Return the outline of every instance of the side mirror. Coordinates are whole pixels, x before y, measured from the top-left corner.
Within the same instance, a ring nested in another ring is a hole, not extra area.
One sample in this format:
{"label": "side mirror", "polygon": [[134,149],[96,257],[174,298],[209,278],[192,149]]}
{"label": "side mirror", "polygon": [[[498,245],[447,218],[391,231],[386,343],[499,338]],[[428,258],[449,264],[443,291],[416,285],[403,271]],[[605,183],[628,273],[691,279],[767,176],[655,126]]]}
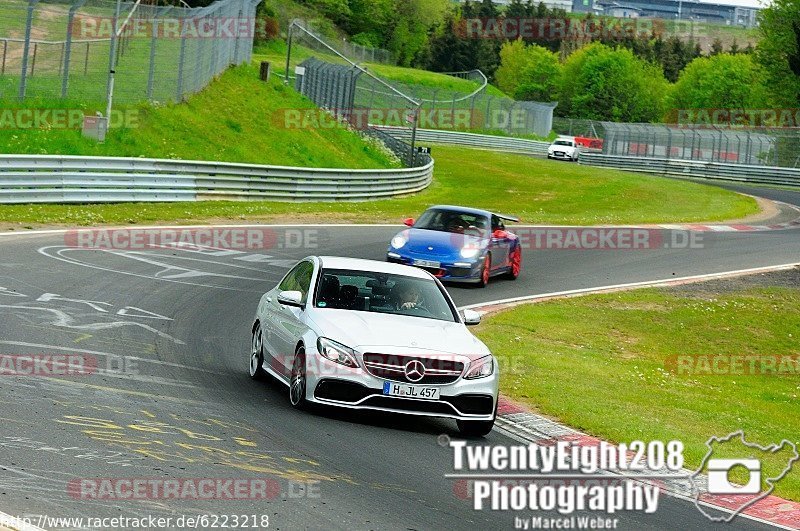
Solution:
{"label": "side mirror", "polygon": [[497,239],[503,239],[507,238],[507,232],[503,230],[499,229],[496,229],[492,234],[492,238]]}
{"label": "side mirror", "polygon": [[302,301],[302,293],[299,291],[281,291],[278,295],[277,299],[279,304],[287,306],[291,306],[295,307],[302,308],[304,305]]}
{"label": "side mirror", "polygon": [[404,223],[404,225],[411,227],[413,226],[415,220],[412,218],[406,218],[403,223]]}
{"label": "side mirror", "polygon": [[481,314],[473,310],[465,309],[462,313],[462,317],[465,325],[470,326],[479,324],[481,321]]}

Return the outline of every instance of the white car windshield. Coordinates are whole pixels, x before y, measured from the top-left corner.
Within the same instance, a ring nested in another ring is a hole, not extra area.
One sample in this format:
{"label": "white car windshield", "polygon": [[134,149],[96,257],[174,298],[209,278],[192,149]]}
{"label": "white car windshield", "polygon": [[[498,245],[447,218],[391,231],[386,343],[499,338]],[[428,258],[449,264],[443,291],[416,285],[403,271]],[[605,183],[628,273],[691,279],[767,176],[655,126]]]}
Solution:
{"label": "white car windshield", "polygon": [[553,144],[553,145],[562,146],[567,146],[572,147],[573,145],[574,144],[570,141],[564,140],[556,140]]}
{"label": "white car windshield", "polygon": [[314,303],[314,308],[340,309],[411,316],[440,320],[457,323],[457,315],[434,280],[400,275],[362,271],[331,269],[323,269],[319,277]]}

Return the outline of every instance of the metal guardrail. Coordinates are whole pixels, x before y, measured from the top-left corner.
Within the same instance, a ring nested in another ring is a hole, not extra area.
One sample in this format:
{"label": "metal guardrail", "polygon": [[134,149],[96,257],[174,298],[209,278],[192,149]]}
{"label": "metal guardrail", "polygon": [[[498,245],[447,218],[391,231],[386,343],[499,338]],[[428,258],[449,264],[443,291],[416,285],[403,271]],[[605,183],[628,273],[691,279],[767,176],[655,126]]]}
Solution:
{"label": "metal guardrail", "polygon": [[[426,142],[461,145],[480,148],[542,156],[546,156],[550,142],[537,141],[519,138],[480,134],[445,130],[417,129],[416,134],[416,142]],[[408,129],[388,126],[374,126],[375,129],[382,130],[395,137],[406,141],[410,140]]]}
{"label": "metal guardrail", "polygon": [[688,160],[657,158],[646,158],[587,153],[581,153],[578,163],[592,166],[609,167],[624,170],[673,176],[696,177],[719,180],[784,185],[800,187],[800,168],[774,167]]}
{"label": "metal guardrail", "polygon": [[216,200],[339,201],[361,201],[416,192],[424,189],[431,183],[434,163],[428,155],[420,154],[417,159],[419,166],[411,168],[372,170],[305,168],[181,160],[105,157],[19,155],[0,155],[0,203],[79,203],[112,202],[160,202]]}

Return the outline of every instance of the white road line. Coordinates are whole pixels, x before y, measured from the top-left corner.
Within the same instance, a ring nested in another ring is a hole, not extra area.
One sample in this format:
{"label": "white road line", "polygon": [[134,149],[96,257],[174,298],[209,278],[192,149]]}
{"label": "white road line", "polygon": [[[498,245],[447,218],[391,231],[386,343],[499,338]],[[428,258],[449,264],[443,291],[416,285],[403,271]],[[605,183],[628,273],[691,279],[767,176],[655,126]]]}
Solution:
{"label": "white road line", "polygon": [[672,277],[664,279],[602,286],[538,294],[497,300],[463,306],[459,309],[478,309],[501,305],[511,305],[539,299],[589,294],[606,291],[619,291],[647,287],[667,286],[673,284],[684,282],[706,280],[766,272],[788,270],[800,266],[800,262],[793,263],[737,270],[681,277]]}
{"label": "white road line", "polygon": [[12,231],[0,232],[0,237],[9,236],[44,235],[63,234],[69,232],[80,231],[103,230],[151,230],[174,229],[197,229],[220,228],[250,228],[273,227],[285,228],[304,227],[322,228],[375,227],[402,227],[403,225],[399,223],[395,224],[379,224],[365,223],[343,224],[250,224],[228,225],[179,225],[147,226],[110,226],[88,227],[76,227],[65,229],[54,229],[22,231]]}

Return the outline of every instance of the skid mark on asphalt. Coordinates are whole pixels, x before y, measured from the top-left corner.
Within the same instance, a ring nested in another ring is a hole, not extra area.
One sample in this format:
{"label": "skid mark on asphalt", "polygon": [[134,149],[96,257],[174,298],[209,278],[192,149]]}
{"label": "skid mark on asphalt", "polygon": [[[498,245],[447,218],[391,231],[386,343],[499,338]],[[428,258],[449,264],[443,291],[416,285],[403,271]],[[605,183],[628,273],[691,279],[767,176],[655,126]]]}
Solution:
{"label": "skid mark on asphalt", "polygon": [[[95,254],[98,250],[80,249],[59,246],[50,246],[37,249],[39,253],[50,258],[74,265],[131,276],[148,279],[194,286],[245,292],[261,292],[261,290],[256,290],[204,283],[215,279],[222,280],[245,280],[248,284],[270,282],[268,271],[229,263],[185,257],[172,256],[168,258],[199,261],[211,265],[229,267],[261,272],[262,276],[254,277],[200,270],[171,264],[158,260],[148,258],[146,253],[135,251],[124,252],[103,250],[102,254],[137,262],[154,267],[154,271],[150,273],[136,273],[112,267],[95,264],[65,255],[69,252],[90,251],[89,255]],[[282,271],[287,268],[287,262],[295,262],[282,259],[274,261],[271,265]],[[193,282],[187,279],[202,279],[206,282]]]}
{"label": "skid mark on asphalt", "polygon": [[[65,297],[55,293],[46,292],[35,298],[24,293],[0,286],[0,296],[4,295],[13,299],[14,304],[0,304],[0,308],[13,311],[8,312],[25,321],[24,314],[50,314],[49,319],[47,315],[42,322],[29,322],[31,326],[42,325],[64,329],[80,331],[80,337],[76,342],[83,341],[94,336],[88,332],[95,332],[118,328],[132,327],[144,330],[180,345],[186,344],[184,342],[147,324],[130,319],[171,322],[172,318],[134,306],[125,306],[114,311],[114,305],[108,302]],[[81,310],[78,314],[73,306],[79,306]],[[23,305],[19,299],[28,299]],[[92,321],[88,323],[79,323],[79,321]],[[117,319],[123,316],[127,319]]]}
{"label": "skid mark on asphalt", "polygon": [[130,327],[137,327],[148,331],[162,338],[167,339],[177,344],[182,345],[186,344],[181,340],[177,339],[172,336],[145,324],[131,321],[98,322],[80,325],[74,324],[77,319],[63,310],[20,305],[0,305],[1,308],[12,310],[18,310],[49,313],[55,318],[47,323],[53,326],[70,329],[79,330],[99,331],[117,328]]}
{"label": "skid mark on asphalt", "polygon": [[[291,500],[290,492],[298,492],[298,486],[356,483],[346,475],[328,472],[318,460],[287,448],[282,442],[276,445],[265,432],[210,403],[170,396],[47,378],[9,378],[9,385],[0,386],[0,403],[6,398],[10,405],[7,414],[21,417],[27,411],[36,411],[40,416],[31,422],[3,424],[4,432],[0,439],[0,491],[31,500],[23,503],[25,509],[58,511],[61,515],[102,513],[102,506],[112,503],[123,514],[198,514],[231,513],[244,502],[249,515],[255,508],[272,512],[271,503]],[[100,500],[82,490],[80,479],[195,478],[261,479],[275,478],[281,488],[277,499],[236,501],[192,499]]]}

